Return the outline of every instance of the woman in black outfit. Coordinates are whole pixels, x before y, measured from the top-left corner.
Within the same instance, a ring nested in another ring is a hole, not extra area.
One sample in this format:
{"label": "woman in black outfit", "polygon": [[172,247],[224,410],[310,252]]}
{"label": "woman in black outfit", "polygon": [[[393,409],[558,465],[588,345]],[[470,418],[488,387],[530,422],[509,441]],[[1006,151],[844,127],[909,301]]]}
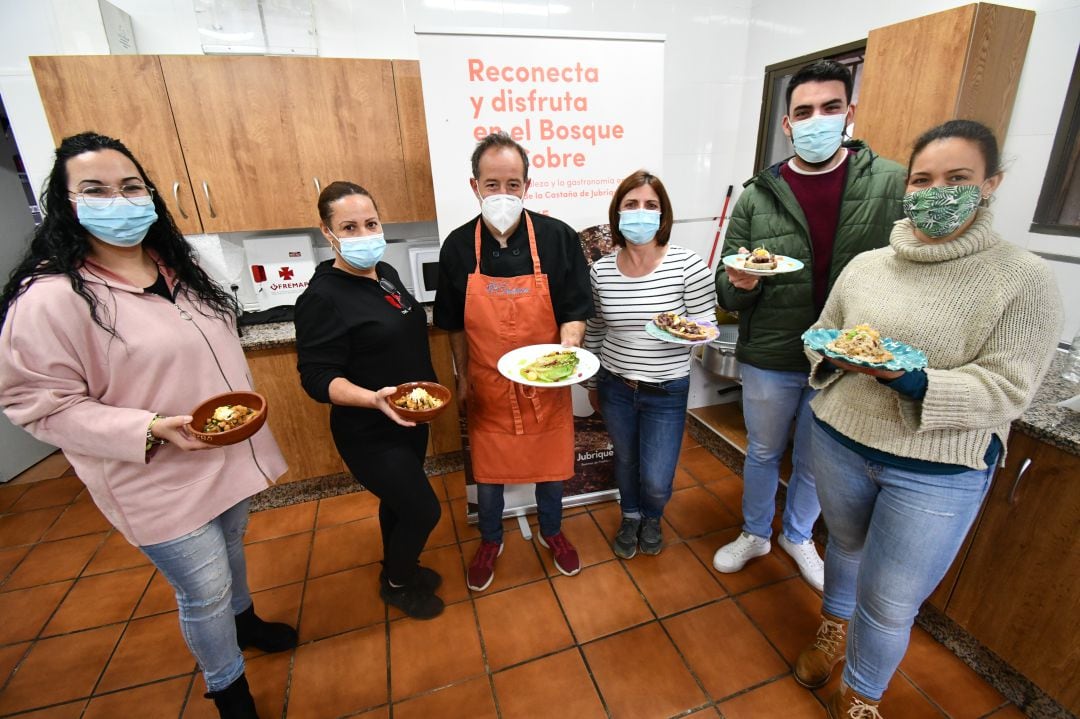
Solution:
{"label": "woman in black outfit", "polygon": [[443,601],[434,593],[442,580],[436,571],[418,565],[419,555],[440,517],[440,504],[423,470],[429,428],[402,420],[387,402],[398,384],[410,381],[436,381],[428,347],[426,315],[421,306],[406,290],[394,268],[380,261],[385,243],[375,201],[368,191],[354,183],[337,181],[322,190],[318,203],[322,232],[335,251],[335,259],[321,263],[295,307],[298,365],[303,387],[314,400],[331,403],[331,428],[337,449],[356,479],[380,499],[379,515],[384,551],[380,596],[414,618],[429,619],[443,612]]}

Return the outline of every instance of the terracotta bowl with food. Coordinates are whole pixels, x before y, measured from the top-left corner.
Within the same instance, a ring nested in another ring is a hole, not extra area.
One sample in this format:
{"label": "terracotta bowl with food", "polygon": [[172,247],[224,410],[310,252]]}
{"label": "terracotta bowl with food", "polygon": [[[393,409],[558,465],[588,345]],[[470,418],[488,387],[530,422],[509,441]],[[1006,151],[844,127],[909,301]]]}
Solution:
{"label": "terracotta bowl with food", "polygon": [[396,390],[388,399],[389,404],[399,416],[408,421],[419,423],[424,423],[432,421],[448,407],[452,396],[450,390],[441,384],[423,381],[405,383],[398,385]]}
{"label": "terracotta bowl with food", "polygon": [[200,441],[220,446],[232,445],[246,440],[255,434],[265,423],[267,416],[267,406],[265,398],[258,393],[246,391],[223,393],[210,398],[203,402],[190,413],[194,420],[186,427],[194,438]]}

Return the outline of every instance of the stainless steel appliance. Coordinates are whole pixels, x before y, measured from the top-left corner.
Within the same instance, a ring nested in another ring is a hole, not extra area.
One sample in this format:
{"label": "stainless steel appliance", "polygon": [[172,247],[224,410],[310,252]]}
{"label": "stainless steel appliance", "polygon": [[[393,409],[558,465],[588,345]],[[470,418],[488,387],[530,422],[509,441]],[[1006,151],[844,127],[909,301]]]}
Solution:
{"label": "stainless steel appliance", "polygon": [[735,351],[738,334],[738,326],[733,324],[718,325],[719,333],[717,339],[710,343],[705,345],[703,349],[702,360],[703,367],[709,372],[717,376],[739,380],[739,363],[735,356]]}

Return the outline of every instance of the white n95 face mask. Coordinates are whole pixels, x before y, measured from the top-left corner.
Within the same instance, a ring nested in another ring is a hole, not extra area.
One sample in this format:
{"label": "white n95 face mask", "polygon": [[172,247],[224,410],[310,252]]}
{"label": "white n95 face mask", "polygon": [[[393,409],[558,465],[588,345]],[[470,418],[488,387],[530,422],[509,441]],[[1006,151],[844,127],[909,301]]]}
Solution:
{"label": "white n95 face mask", "polygon": [[510,229],[519,219],[523,209],[523,198],[515,195],[503,194],[497,194],[484,197],[481,204],[482,216],[501,234]]}

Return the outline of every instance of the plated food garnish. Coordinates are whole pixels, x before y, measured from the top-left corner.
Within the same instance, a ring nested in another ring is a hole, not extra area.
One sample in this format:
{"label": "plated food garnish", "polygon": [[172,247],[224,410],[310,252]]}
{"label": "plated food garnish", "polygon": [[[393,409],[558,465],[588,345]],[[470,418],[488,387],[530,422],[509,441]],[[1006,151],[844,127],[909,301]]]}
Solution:
{"label": "plated food garnish", "polygon": [[764,270],[768,270],[775,269],[778,264],[778,258],[763,247],[761,247],[745,253],[742,251],[746,248],[740,248],[740,255],[744,255],[744,267],[749,269]]}
{"label": "plated food garnish", "polygon": [[670,312],[655,315],[653,322],[657,327],[674,336],[684,339],[694,341],[705,340],[715,333],[714,329],[690,319]]}
{"label": "plated food garnish", "polygon": [[853,359],[874,363],[883,363],[893,359],[893,354],[884,348],[880,333],[867,324],[858,324],[854,328],[841,330],[837,338],[826,345],[829,350]]}
{"label": "plated food garnish", "polygon": [[521,376],[528,380],[536,382],[558,382],[571,376],[576,369],[580,360],[577,354],[574,350],[567,349],[546,353],[520,369]]}
{"label": "plated food garnish", "polygon": [[393,401],[393,404],[400,408],[415,411],[424,411],[438,408],[444,403],[441,399],[433,396],[421,387],[416,387],[407,394]]}
{"label": "plated food garnish", "polygon": [[206,433],[219,433],[234,429],[244,424],[256,415],[256,411],[246,406],[237,404],[238,405],[225,405],[217,407],[206,422],[202,431]]}

